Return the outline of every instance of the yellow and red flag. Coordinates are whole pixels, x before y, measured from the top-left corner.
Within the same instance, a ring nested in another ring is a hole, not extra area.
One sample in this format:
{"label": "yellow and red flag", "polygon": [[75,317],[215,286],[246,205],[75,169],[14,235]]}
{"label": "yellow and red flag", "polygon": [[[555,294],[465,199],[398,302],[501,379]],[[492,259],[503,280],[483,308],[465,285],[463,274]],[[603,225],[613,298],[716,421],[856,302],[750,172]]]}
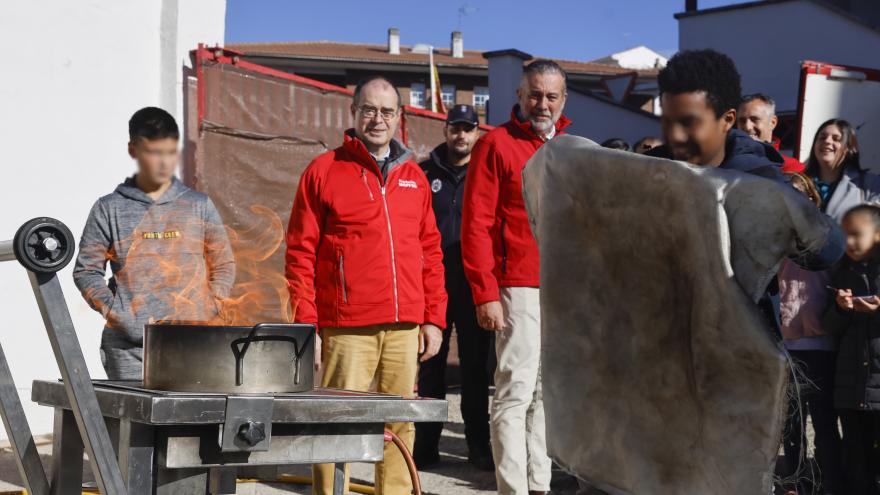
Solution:
{"label": "yellow and red flag", "polygon": [[442,87],[439,76],[439,72],[435,64],[432,67],[432,72],[434,91],[432,98],[432,110],[444,114],[448,112],[443,101],[442,94]]}
{"label": "yellow and red flag", "polygon": [[429,53],[430,88],[430,110],[434,112],[447,113],[445,106],[442,99],[442,87],[439,76],[439,72],[434,62],[433,55],[433,47]]}

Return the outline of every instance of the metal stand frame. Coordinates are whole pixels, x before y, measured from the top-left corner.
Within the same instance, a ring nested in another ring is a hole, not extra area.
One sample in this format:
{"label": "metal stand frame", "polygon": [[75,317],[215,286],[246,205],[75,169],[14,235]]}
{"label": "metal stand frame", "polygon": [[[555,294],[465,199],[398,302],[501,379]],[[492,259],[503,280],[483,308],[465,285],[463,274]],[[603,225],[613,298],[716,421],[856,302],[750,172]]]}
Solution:
{"label": "metal stand frame", "polygon": [[[49,483],[38,454],[36,448],[4,351],[0,345],[0,414],[14,453],[17,467],[28,493],[36,495],[50,495]],[[0,262],[16,260],[12,240],[0,241]]]}
{"label": "metal stand frame", "polygon": [[[17,232],[13,240],[0,242],[0,261],[18,260],[28,271],[29,277],[65,387],[82,445],[86,451],[100,491],[105,494],[126,495],[127,491],[91,381],[85,361],[56,272],[65,267],[73,257],[75,242],[69,229],[62,222],[42,216],[25,223]],[[41,463],[18,395],[5,356],[0,353],[0,410],[15,451],[19,470],[29,492],[38,495],[50,493],[49,483]],[[53,477],[63,476],[60,471],[55,470]],[[71,439],[63,439],[64,444],[71,443]]]}
{"label": "metal stand frame", "polygon": [[0,414],[12,447],[18,469],[21,477],[29,494],[36,495],[49,495],[50,491],[47,477],[42,464],[17,391],[13,379],[5,354],[0,346]]}
{"label": "metal stand frame", "polygon": [[[390,395],[319,388],[311,392],[273,395],[272,442],[265,451],[224,451],[218,437],[228,421],[237,421],[235,417],[226,417],[228,395],[156,391],[141,388],[139,382],[120,382],[96,380],[94,387],[101,411],[110,430],[131,495],[163,494],[194,495],[235,493],[235,473],[248,477],[274,477],[281,466],[312,464],[334,464],[334,494],[341,495],[344,491],[345,462],[380,462],[384,455],[384,429],[386,422],[443,421],[447,418],[447,402],[430,399],[409,399]],[[66,470],[55,487],[61,495],[73,494],[79,486],[83,447],[79,440],[64,385],[56,381],[36,380],[33,386],[32,398],[36,403],[56,409],[55,451],[52,457]]]}
{"label": "metal stand frame", "polygon": [[[236,493],[237,470],[297,464],[335,463],[333,493],[344,494],[345,462],[377,462],[382,460],[385,422],[444,421],[447,415],[446,401],[411,399],[387,395],[320,389],[307,393],[266,396],[234,396],[223,394],[187,394],[146,390],[139,383],[91,381],[57,274],[72,259],[75,243],[69,229],[60,222],[43,216],[21,226],[13,241],[0,241],[0,262],[17,260],[29,271],[29,277],[63,381],[34,381],[31,400],[55,408],[51,484],[43,468],[5,356],[0,346],[0,414],[12,444],[18,468],[30,495],[80,495],[82,488],[83,453],[87,454],[100,491],[109,495],[195,495]],[[245,446],[233,438],[243,425],[255,427]],[[218,432],[225,431],[224,440],[218,444]]]}
{"label": "metal stand frame", "polygon": [[86,364],[57,276],[29,272],[29,276],[63,381],[73,414],[99,488],[101,493],[125,495],[127,491],[110,439],[108,431],[99,407]]}

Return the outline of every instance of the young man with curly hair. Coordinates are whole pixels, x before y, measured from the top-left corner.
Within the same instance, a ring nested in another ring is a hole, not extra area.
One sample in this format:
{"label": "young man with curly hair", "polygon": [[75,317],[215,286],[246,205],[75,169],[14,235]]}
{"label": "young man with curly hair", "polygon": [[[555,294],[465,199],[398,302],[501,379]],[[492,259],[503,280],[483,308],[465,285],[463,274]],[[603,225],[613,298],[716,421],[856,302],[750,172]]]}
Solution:
{"label": "young man with curly hair", "polygon": [[771,145],[751,139],[749,135],[735,128],[737,117],[737,108],[741,99],[740,76],[732,60],[727,56],[715,50],[681,51],[670,59],[666,67],[659,72],[658,79],[662,112],[661,127],[665,144],[649,151],[649,155],[680,160],[696,165],[738,170],[768,177],[781,179],[782,157]]}
{"label": "young man with curly hair", "polygon": [[[662,111],[661,126],[666,144],[648,151],[648,155],[685,161],[691,164],[745,172],[778,181],[785,187],[782,171],[783,158],[770,143],[754,139],[748,134],[736,128],[738,106],[741,102],[740,76],[732,60],[724,54],[711,50],[681,51],[672,58],[658,76]],[[816,437],[819,441],[816,458],[819,462],[825,491],[818,493],[838,493],[838,470],[834,465],[834,445],[840,442],[832,438],[822,446],[823,437]],[[780,300],[778,283],[775,276],[757,305],[766,319],[768,329],[780,339]],[[808,260],[792,259],[808,270],[823,270],[831,266],[841,255],[841,242],[828,242],[826,246],[817,246]],[[795,467],[787,466],[788,475],[794,475],[798,459],[786,459]],[[790,427],[785,440],[787,448],[794,435]],[[787,457],[794,450],[786,448]],[[830,431],[831,436],[837,435],[836,431]],[[836,430],[836,420],[832,428]]]}

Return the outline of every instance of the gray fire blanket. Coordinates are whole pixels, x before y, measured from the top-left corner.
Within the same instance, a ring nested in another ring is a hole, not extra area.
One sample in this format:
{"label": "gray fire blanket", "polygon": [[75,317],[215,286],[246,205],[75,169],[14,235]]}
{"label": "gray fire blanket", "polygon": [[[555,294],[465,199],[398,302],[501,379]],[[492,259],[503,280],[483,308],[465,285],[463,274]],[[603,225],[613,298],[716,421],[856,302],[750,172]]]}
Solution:
{"label": "gray fire blanket", "polygon": [[524,169],[524,193],[532,227],[540,248],[541,275],[543,392],[549,453],[561,466],[611,494],[658,495],[754,495],[770,493],[773,466],[780,443],[789,363],[756,305],[785,257],[803,262],[832,242],[842,245],[841,233],[829,218],[788,185],[751,175],[605,149],[584,138],[562,135],[541,147]]}

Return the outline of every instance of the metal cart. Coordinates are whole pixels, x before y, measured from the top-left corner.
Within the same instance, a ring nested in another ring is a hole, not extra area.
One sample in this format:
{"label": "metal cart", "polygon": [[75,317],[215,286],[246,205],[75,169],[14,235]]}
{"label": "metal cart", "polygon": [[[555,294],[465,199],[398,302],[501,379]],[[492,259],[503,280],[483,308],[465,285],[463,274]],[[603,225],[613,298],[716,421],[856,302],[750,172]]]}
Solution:
{"label": "metal cart", "polygon": [[57,275],[72,259],[76,245],[70,230],[57,220],[42,217],[23,224],[12,241],[0,241],[0,261],[18,260],[27,270],[62,377],[61,381],[34,381],[32,400],[55,409],[51,483],[43,469],[4,354],[0,347],[0,411],[22,478],[30,495],[80,495],[84,451],[87,455],[100,492],[107,494],[157,494],[194,495],[235,493],[239,469],[263,469],[296,464],[335,463],[334,493],[343,494],[344,462],[377,462],[383,459],[384,423],[392,422],[446,421],[447,401],[325,389],[299,393],[235,395],[204,393],[179,393],[144,389],[139,382],[91,381]]}

